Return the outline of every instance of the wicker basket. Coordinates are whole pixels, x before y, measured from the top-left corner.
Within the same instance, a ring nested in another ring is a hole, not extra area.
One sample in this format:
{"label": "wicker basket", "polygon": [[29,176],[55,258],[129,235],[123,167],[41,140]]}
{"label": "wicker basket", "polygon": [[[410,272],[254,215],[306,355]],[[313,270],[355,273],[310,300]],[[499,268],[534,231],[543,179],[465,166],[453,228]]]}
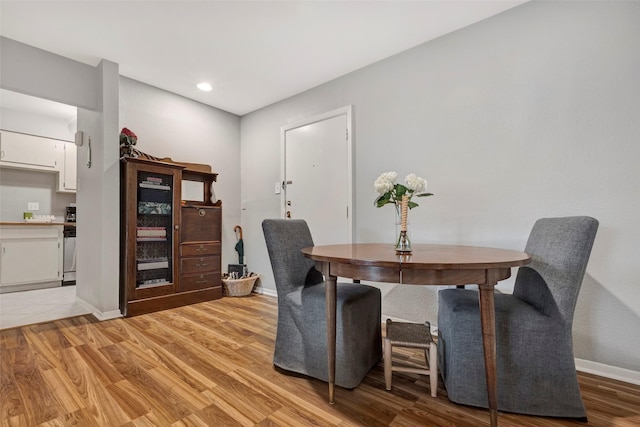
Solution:
{"label": "wicker basket", "polygon": [[258,279],[259,275],[256,275],[245,278],[237,279],[232,279],[224,278],[222,279],[224,295],[229,296],[245,296],[250,295],[253,289],[256,280]]}

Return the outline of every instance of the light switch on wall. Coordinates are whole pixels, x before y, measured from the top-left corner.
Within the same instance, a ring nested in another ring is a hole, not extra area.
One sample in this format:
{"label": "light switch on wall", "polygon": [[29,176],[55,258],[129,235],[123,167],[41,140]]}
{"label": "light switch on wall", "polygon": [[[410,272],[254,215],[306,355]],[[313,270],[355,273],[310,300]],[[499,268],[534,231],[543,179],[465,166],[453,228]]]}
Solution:
{"label": "light switch on wall", "polygon": [[276,182],[275,184],[274,193],[277,194],[281,194],[281,184],[280,182]]}
{"label": "light switch on wall", "polygon": [[30,211],[38,211],[39,209],[39,203],[37,202],[28,202],[28,206],[27,210]]}

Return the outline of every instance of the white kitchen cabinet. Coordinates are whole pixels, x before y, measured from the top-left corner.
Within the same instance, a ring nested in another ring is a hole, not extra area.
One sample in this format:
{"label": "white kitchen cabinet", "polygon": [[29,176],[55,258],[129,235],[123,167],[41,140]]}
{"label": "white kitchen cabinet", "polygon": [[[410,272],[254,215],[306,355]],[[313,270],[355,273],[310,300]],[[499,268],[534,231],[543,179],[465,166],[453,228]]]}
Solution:
{"label": "white kitchen cabinet", "polygon": [[77,188],[77,147],[74,143],[68,142],[59,142],[57,145],[59,170],[58,181],[58,192],[76,193]]}
{"label": "white kitchen cabinet", "polygon": [[56,148],[55,141],[50,139],[26,134],[4,131],[0,131],[0,166],[48,171],[56,171]]}
{"label": "white kitchen cabinet", "polygon": [[26,285],[52,282],[57,285],[61,284],[63,259],[63,225],[24,225],[8,226],[2,225],[0,229],[0,292],[12,290],[19,290]]}
{"label": "white kitchen cabinet", "polygon": [[77,189],[77,148],[75,143],[54,139],[1,130],[0,135],[0,166],[9,168],[57,173],[57,192],[76,193]]}

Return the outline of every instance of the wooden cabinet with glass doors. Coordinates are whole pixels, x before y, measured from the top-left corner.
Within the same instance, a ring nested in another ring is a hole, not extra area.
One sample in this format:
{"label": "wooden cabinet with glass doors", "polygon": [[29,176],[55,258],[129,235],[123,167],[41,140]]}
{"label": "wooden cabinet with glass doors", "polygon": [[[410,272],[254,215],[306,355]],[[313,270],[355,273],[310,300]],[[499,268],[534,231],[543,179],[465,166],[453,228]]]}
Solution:
{"label": "wooden cabinet with glass doors", "polygon": [[[182,181],[184,172],[187,177],[192,176],[183,165],[166,162],[134,158],[123,158],[121,168],[121,266],[120,309],[126,317],[214,299],[222,297],[219,281],[210,280],[197,286],[181,286],[180,250],[182,215]],[[217,257],[218,267],[215,271],[219,274],[220,259]],[[212,227],[220,228],[219,222]],[[205,190],[210,191],[211,182]],[[216,174],[209,174],[214,180]]]}

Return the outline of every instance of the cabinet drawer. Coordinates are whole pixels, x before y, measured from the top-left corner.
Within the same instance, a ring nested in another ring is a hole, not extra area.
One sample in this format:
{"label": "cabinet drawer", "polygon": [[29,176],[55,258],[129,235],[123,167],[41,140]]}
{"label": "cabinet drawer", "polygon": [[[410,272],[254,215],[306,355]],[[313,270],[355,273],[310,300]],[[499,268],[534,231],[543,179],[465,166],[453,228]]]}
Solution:
{"label": "cabinet drawer", "polygon": [[221,277],[218,271],[215,273],[204,273],[195,275],[185,276],[180,277],[180,291],[187,291],[200,289],[214,287],[221,287]]}
{"label": "cabinet drawer", "polygon": [[207,272],[211,272],[215,271],[220,273],[221,263],[221,259],[219,255],[215,256],[207,256],[199,257],[181,258],[181,274],[185,274]]}
{"label": "cabinet drawer", "polygon": [[221,241],[221,209],[218,207],[192,206],[184,206],[181,211],[182,215],[181,238],[181,242]]}
{"label": "cabinet drawer", "polygon": [[189,243],[187,244],[181,244],[181,256],[186,257],[192,256],[213,255],[221,255],[221,247],[220,243]]}
{"label": "cabinet drawer", "polygon": [[10,226],[0,226],[0,235],[2,240],[15,239],[23,240],[26,239],[34,239],[38,240],[47,239],[62,239],[63,229],[63,225],[12,225]]}

